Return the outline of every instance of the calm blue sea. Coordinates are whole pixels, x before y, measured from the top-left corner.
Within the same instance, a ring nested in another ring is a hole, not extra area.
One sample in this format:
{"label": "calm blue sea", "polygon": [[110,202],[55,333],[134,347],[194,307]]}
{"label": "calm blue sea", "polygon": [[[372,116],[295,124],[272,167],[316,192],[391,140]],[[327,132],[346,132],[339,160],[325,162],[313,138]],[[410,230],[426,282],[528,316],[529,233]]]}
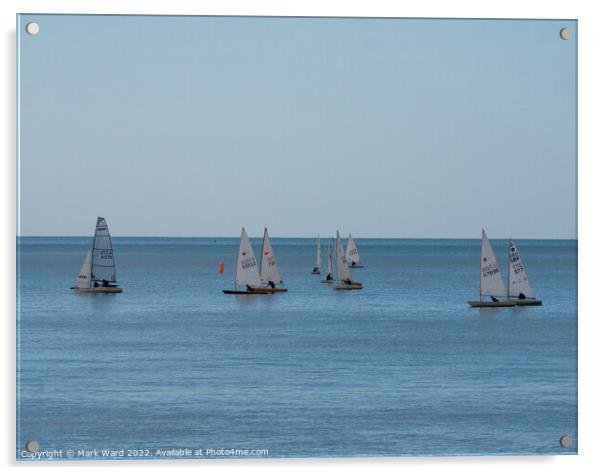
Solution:
{"label": "calm blue sea", "polygon": [[[573,454],[577,452],[577,241],[516,240],[536,294],[544,302],[542,307],[479,310],[467,307],[466,300],[478,298],[480,240],[356,240],[365,268],[353,270],[353,278],[363,282],[364,290],[336,292],[310,272],[315,260],[315,239],[272,239],[288,294],[251,296],[224,295],[220,290],[232,288],[237,238],[113,238],[118,278],[125,291],[119,295],[84,295],[70,290],[92,238],[19,238],[18,243],[18,333],[17,458],[27,458],[21,450],[27,441],[37,440],[41,451],[55,449],[68,458],[162,458],[170,450],[191,449],[181,457],[246,456],[229,450],[269,450],[258,456],[287,457],[501,454]],[[492,241],[504,272],[508,241]],[[558,439],[568,433],[573,439],[573,448],[562,449]],[[218,260],[225,261],[225,274],[218,274]],[[93,451],[125,450],[111,454]],[[258,254],[260,241],[252,240]]]}

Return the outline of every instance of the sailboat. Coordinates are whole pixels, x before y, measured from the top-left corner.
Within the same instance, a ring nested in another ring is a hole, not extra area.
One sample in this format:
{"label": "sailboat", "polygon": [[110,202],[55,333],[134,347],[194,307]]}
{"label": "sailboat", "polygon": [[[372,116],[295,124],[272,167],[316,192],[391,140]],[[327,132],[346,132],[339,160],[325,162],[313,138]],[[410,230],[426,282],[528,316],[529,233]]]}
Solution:
{"label": "sailboat", "polygon": [[330,284],[334,283],[333,265],[332,246],[332,240],[333,239],[329,238],[329,245],[328,266],[328,272],[326,278],[320,282]]}
{"label": "sailboat", "polygon": [[276,287],[277,284],[283,284],[283,280],[279,272],[275,255],[274,254],[267,228],[265,228],[264,231],[261,258],[259,275],[262,283],[265,287],[261,290],[266,290],[271,293],[288,291],[288,289],[283,287]]}
{"label": "sailboat", "polygon": [[321,254],[320,239],[318,234],[317,244],[316,257],[316,265],[312,271],[312,274],[316,274],[317,275],[321,274]]}
{"label": "sailboat", "polygon": [[[239,248],[237,258],[235,281],[235,290],[223,290],[223,294],[266,294],[270,293],[267,289],[261,288],[262,284],[255,256],[248,236],[244,227],[242,227]],[[238,286],[244,286],[244,289],[239,289]]]}
{"label": "sailboat", "polygon": [[524,265],[516,245],[511,239],[509,245],[508,276],[508,298],[518,306],[529,306],[542,305],[542,301],[536,298],[529,282]]}
{"label": "sailboat", "polygon": [[335,250],[336,264],[338,283],[332,286],[334,290],[345,290],[362,289],[363,285],[359,282],[353,282],[350,269],[345,259],[345,256],[341,242],[339,232],[337,229]]}
{"label": "sailboat", "polygon": [[[511,307],[516,304],[508,298],[508,294],[503,281],[501,272],[493,249],[484,229],[483,228],[482,233],[481,260],[480,275],[480,301],[467,301],[471,307]],[[491,296],[491,301],[482,301],[482,296]],[[500,298],[505,298],[505,300],[500,300]]]}
{"label": "sailboat", "polygon": [[353,268],[360,268],[364,266],[361,263],[359,253],[356,245],[350,233],[349,235],[346,252],[346,260],[349,266]]}
{"label": "sailboat", "polygon": [[98,217],[96,223],[95,232],[91,249],[88,252],[72,289],[78,292],[101,293],[120,293],[124,290],[117,285],[116,279],[115,264],[111,239],[105,218]]}

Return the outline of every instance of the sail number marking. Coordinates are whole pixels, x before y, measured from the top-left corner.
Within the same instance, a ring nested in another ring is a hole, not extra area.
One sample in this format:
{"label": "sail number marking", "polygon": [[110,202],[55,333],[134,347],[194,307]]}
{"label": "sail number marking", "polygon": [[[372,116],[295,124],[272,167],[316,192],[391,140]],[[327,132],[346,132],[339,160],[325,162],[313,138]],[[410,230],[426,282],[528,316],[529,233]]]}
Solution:
{"label": "sail number marking", "polygon": [[103,259],[111,259],[113,258],[112,251],[110,250],[101,250],[100,253],[100,258]]}
{"label": "sail number marking", "polygon": [[513,263],[512,266],[515,276],[516,275],[523,273],[524,269],[523,264],[519,262],[517,263]]}
{"label": "sail number marking", "polygon": [[494,264],[489,264],[489,265],[482,267],[482,271],[483,277],[491,276],[496,274],[500,272],[499,271],[498,267]]}
{"label": "sail number marking", "polygon": [[524,272],[524,268],[520,259],[517,252],[511,252],[510,257],[510,262],[512,266],[515,276]]}
{"label": "sail number marking", "polygon": [[246,269],[251,267],[256,266],[256,261],[254,257],[248,257],[241,260],[241,267],[242,269]]}

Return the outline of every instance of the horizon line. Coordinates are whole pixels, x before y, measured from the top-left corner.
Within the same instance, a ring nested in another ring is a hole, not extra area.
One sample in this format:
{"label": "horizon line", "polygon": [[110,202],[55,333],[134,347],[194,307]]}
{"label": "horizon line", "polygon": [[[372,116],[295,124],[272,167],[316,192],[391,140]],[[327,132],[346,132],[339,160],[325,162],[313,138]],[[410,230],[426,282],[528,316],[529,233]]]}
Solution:
{"label": "horizon line", "polygon": [[[134,238],[177,239],[240,239],[240,235],[230,236],[211,236],[207,235],[201,236],[195,236],[191,235],[185,236],[163,235],[115,235],[111,234],[110,238]],[[375,237],[352,234],[354,239],[376,239],[423,240],[467,240],[469,239],[480,240],[482,237],[413,237],[383,236]],[[573,240],[577,241],[579,237],[519,237],[515,236],[503,237],[489,237],[489,239],[498,240],[515,240],[519,239],[524,240]],[[94,235],[16,235],[16,238],[92,238]],[[312,239],[317,240],[319,236],[278,236],[270,235],[270,239]],[[319,239],[328,241],[329,237],[320,235]],[[257,237],[249,236],[252,239],[260,239],[263,237],[258,235]],[[340,237],[347,240],[348,234]],[[329,236],[333,239],[337,239],[333,236]]]}

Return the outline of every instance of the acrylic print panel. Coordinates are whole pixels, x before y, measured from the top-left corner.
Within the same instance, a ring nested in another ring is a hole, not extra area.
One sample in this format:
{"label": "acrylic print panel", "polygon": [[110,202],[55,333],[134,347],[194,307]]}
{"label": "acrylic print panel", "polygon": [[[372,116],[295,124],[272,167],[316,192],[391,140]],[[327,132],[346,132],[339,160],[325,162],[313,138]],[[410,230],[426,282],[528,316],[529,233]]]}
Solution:
{"label": "acrylic print panel", "polygon": [[17,458],[22,460],[164,458],[382,456],[577,453],[576,114],[577,21],[568,20],[500,20],[19,15],[18,24],[19,199],[17,353]]}

